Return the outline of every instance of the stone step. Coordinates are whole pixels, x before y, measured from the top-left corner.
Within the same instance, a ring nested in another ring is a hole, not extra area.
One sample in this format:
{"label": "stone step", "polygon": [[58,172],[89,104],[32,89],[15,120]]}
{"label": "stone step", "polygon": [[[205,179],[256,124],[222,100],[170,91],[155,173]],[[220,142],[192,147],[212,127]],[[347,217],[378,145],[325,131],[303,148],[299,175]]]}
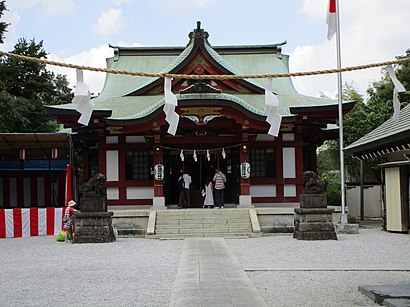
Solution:
{"label": "stone step", "polygon": [[221,237],[229,239],[245,239],[256,236],[252,233],[243,233],[239,234],[231,233],[198,233],[196,234],[162,234],[146,235],[145,237],[149,239],[182,239],[196,237]]}
{"label": "stone step", "polygon": [[248,208],[244,210],[230,209],[201,209],[193,210],[187,209],[183,210],[156,211],[156,217],[154,234],[146,237],[155,238],[166,238],[168,235],[170,238],[187,237],[197,237],[212,236],[227,237],[244,236],[248,237],[253,234],[252,225]]}
{"label": "stone step", "polygon": [[205,209],[201,210],[194,210],[190,211],[182,210],[174,210],[166,211],[168,210],[161,211],[157,211],[157,216],[159,217],[180,216],[219,216],[223,215],[236,216],[249,216],[249,212],[246,210],[239,210],[219,209]]}
{"label": "stone step", "polygon": [[252,229],[252,226],[250,222],[246,222],[248,223],[236,223],[228,224],[230,223],[220,224],[204,224],[188,223],[176,225],[164,224],[158,224],[156,225],[156,229],[173,229],[177,228],[182,229],[200,229],[221,228],[229,228],[234,229],[243,228]]}
{"label": "stone step", "polygon": [[220,227],[216,228],[202,228],[198,229],[178,228],[170,228],[164,229],[162,228],[156,229],[155,234],[185,234],[212,233],[248,233],[252,232],[252,228],[233,228],[223,227]]}
{"label": "stone step", "polygon": [[157,225],[176,225],[195,224],[212,224],[210,225],[219,224],[237,224],[250,223],[250,221],[249,216],[248,218],[238,219],[219,218],[215,219],[161,219],[157,219],[156,222]]}
{"label": "stone step", "polygon": [[133,237],[142,236],[145,234],[145,230],[141,229],[133,228],[119,228],[118,230],[117,228],[118,236],[121,237]]}

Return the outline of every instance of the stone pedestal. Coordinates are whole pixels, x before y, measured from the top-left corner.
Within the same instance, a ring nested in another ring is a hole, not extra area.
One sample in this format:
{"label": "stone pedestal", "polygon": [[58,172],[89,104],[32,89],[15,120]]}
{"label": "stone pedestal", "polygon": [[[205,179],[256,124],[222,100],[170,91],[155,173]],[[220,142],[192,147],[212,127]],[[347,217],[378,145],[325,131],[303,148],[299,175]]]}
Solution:
{"label": "stone pedestal", "polygon": [[116,240],[113,229],[112,224],[112,218],[113,212],[74,212],[74,222],[75,226],[74,231],[75,231],[72,243],[104,243],[113,242]]}
{"label": "stone pedestal", "polygon": [[295,213],[295,229],[293,237],[299,240],[337,240],[337,238],[334,225],[332,221],[332,214],[334,210],[327,208],[326,194],[301,194],[300,201],[300,208],[294,209]]}
{"label": "stone pedestal", "polygon": [[107,212],[106,201],[106,197],[104,196],[88,196],[86,197],[81,197],[80,200],[80,211],[83,212]]}

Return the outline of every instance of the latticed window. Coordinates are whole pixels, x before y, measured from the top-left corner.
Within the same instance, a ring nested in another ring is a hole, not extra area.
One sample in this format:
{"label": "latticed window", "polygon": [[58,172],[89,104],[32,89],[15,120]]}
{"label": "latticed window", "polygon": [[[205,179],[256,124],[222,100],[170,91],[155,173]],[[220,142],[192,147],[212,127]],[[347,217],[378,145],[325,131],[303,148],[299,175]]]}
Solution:
{"label": "latticed window", "polygon": [[250,149],[251,171],[251,178],[275,178],[276,176],[275,158],[275,154],[273,149]]}
{"label": "latticed window", "polygon": [[150,151],[127,151],[127,165],[126,176],[127,180],[132,180],[151,179],[151,166]]}

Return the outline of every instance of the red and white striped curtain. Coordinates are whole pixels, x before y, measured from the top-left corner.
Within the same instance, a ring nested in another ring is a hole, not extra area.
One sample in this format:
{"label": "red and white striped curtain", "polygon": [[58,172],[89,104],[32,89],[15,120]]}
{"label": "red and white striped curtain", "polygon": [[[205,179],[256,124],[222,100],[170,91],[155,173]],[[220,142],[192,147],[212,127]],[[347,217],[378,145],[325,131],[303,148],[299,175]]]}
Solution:
{"label": "red and white striped curtain", "polygon": [[66,208],[17,208],[13,209],[0,209],[0,238],[12,238],[36,236],[57,235],[63,227],[62,219],[65,213]]}

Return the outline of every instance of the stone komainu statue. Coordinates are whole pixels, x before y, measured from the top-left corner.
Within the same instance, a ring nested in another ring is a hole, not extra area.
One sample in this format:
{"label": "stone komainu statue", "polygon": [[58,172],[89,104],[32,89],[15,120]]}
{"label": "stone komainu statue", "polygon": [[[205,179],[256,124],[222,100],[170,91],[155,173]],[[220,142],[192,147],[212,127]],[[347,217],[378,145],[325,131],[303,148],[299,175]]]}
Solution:
{"label": "stone komainu statue", "polygon": [[304,183],[304,193],[307,194],[321,194],[325,193],[327,187],[327,183],[322,180],[316,172],[311,171],[307,171],[303,173]]}
{"label": "stone komainu statue", "polygon": [[104,191],[103,185],[106,181],[106,177],[104,174],[98,173],[98,174],[94,176],[86,183],[80,186],[79,192],[81,197],[105,197],[106,195]]}

